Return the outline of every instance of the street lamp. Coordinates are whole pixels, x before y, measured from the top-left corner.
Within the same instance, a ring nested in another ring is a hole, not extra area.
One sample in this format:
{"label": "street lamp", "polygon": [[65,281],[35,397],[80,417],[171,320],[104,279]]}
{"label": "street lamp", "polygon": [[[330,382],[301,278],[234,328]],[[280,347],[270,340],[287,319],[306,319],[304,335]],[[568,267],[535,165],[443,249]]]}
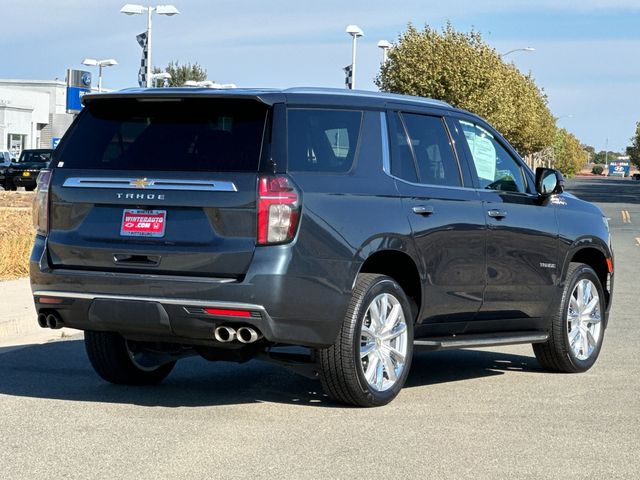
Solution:
{"label": "street lamp", "polygon": [[359,37],[364,36],[364,33],[361,28],[356,25],[348,25],[345,31],[353,37],[352,46],[352,55],[351,74],[352,78],[351,85],[351,89],[355,89],[356,75],[356,39]]}
{"label": "street lamp", "polygon": [[378,48],[382,49],[383,56],[382,59],[382,64],[386,63],[387,59],[388,51],[392,46],[390,42],[386,40],[380,40],[377,44]]}
{"label": "street lamp", "polygon": [[98,92],[102,92],[102,71],[103,67],[107,67],[116,65],[119,63],[114,59],[97,60],[90,58],[85,58],[82,62],[83,65],[90,66],[97,66],[99,70],[98,83]]}
{"label": "street lamp", "polygon": [[147,13],[147,52],[146,77],[146,87],[149,88],[152,86],[151,61],[151,50],[152,44],[151,40],[152,26],[152,14],[155,10],[156,14],[171,16],[176,15],[180,13],[176,7],[172,5],[166,5],[150,6],[146,7],[138,4],[125,4],[120,10],[120,12],[129,15],[134,15]]}
{"label": "street lamp", "polygon": [[528,52],[532,52],[536,51],[536,49],[532,47],[526,47],[522,48],[518,48],[510,50],[500,55],[500,57],[504,58],[506,56],[512,53],[520,51]]}

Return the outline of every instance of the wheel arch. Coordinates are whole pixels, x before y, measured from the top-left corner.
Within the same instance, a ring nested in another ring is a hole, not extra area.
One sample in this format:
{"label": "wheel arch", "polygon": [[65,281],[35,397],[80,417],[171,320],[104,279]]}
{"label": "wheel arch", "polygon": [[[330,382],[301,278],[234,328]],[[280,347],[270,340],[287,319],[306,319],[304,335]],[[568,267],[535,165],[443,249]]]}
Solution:
{"label": "wheel arch", "polygon": [[392,278],[400,285],[412,304],[414,320],[415,321],[422,307],[422,292],[420,274],[416,262],[410,255],[405,252],[396,250],[379,250],[370,254],[362,264],[358,273],[374,273],[386,275]]}
{"label": "wheel arch", "polygon": [[608,311],[611,301],[613,270],[609,271],[609,261],[613,268],[613,256],[609,248],[593,240],[590,242],[581,242],[568,252],[562,273],[562,285],[566,280],[567,271],[570,263],[582,263],[591,267],[595,272],[599,279],[605,294],[605,302]]}

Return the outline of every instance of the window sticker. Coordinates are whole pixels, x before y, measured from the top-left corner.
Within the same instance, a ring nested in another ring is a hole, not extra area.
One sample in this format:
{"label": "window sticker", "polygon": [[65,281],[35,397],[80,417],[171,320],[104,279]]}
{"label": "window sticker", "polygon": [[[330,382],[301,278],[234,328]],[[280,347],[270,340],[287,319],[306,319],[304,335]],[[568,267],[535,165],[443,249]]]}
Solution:
{"label": "window sticker", "polygon": [[461,121],[464,133],[466,139],[472,154],[477,173],[479,178],[493,182],[496,174],[496,150],[493,144],[491,135],[473,124]]}

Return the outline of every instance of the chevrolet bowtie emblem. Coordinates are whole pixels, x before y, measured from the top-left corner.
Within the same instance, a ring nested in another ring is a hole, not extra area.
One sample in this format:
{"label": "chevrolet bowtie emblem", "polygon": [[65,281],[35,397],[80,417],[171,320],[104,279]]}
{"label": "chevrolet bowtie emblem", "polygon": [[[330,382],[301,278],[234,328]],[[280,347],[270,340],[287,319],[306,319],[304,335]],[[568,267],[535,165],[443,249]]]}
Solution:
{"label": "chevrolet bowtie emblem", "polygon": [[138,188],[144,188],[153,184],[145,178],[142,179],[137,179],[130,182],[130,185],[135,187]]}

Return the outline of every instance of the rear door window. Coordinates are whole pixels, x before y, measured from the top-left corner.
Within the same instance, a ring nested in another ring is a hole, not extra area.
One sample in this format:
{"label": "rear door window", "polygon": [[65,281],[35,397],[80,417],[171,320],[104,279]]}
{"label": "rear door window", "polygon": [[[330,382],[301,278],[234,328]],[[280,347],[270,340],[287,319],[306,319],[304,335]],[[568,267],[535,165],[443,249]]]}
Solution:
{"label": "rear door window", "polygon": [[460,172],[443,119],[436,116],[408,113],[402,113],[399,117],[393,114],[391,124],[392,174],[408,181],[427,185],[448,186],[461,186]]}
{"label": "rear door window", "polygon": [[322,109],[301,109],[293,108],[288,110],[287,125],[288,167],[289,171],[320,172],[328,172],[343,173],[349,171],[353,164],[358,145],[362,120],[362,111]]}
{"label": "rear door window", "polygon": [[56,162],[64,162],[64,167],[94,169],[139,170],[208,171],[224,172],[239,171],[257,171],[260,157],[267,114],[267,106],[252,100],[202,99],[190,99],[112,99],[94,100],[84,109],[78,121],[55,154]]}

